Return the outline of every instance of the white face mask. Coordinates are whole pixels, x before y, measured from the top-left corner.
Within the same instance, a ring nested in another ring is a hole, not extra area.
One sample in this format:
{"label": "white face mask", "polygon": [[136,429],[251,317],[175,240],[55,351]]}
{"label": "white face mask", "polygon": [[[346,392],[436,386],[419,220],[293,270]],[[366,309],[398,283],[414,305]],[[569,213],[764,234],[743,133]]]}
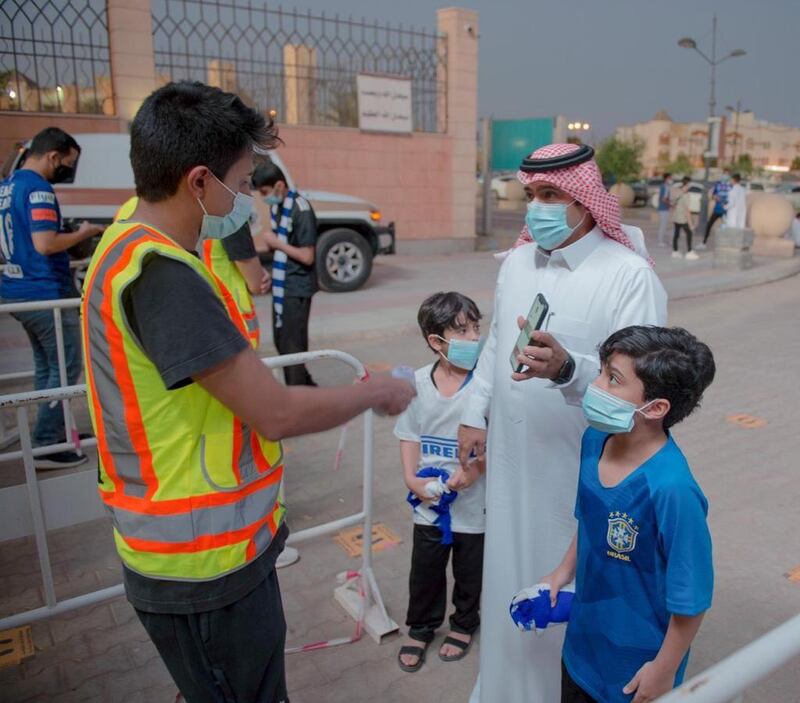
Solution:
{"label": "white face mask", "polygon": [[234,198],[231,210],[224,216],[211,215],[207,211],[201,200],[197,199],[204,213],[200,234],[202,238],[213,239],[222,239],[235,233],[248,222],[253,210],[253,197],[240,192],[234,192],[227,185],[221,181],[212,173],[212,175]]}

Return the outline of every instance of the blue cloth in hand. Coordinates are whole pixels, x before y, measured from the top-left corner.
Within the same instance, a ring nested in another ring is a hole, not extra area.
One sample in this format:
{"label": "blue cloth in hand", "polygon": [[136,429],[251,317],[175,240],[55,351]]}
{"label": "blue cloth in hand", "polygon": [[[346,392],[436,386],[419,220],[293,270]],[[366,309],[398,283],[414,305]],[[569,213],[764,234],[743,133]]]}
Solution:
{"label": "blue cloth in hand", "polygon": [[[437,499],[431,502],[425,501],[427,508],[435,513],[436,517],[434,524],[442,533],[441,543],[447,545],[452,544],[453,540],[451,524],[450,506],[456,499],[458,495],[457,491],[448,489]],[[423,478],[437,479],[444,485],[451,476],[446,470],[433,467],[424,467],[416,473],[416,477]],[[424,502],[410,490],[407,497],[407,501],[415,510]]]}
{"label": "blue cloth in hand", "polygon": [[551,607],[550,596],[550,586],[546,583],[540,583],[522,590],[515,595],[510,605],[510,616],[519,629],[525,631],[535,630],[539,634],[552,624],[563,624],[569,620],[574,593],[574,586],[567,586],[559,591],[555,607]]}

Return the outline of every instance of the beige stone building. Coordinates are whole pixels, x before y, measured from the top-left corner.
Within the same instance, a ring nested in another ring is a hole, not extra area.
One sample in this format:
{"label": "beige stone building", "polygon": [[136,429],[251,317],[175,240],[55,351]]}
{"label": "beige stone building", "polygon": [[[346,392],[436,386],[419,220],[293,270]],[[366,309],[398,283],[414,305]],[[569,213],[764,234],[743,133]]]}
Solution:
{"label": "beige stone building", "polygon": [[[756,168],[776,173],[788,170],[793,160],[800,155],[800,128],[759,120],[749,111],[734,112],[722,117],[721,144],[722,163],[726,163],[734,160],[743,154],[749,154]],[[656,175],[681,154],[686,154],[695,167],[701,167],[708,136],[706,122],[696,122],[682,123],[673,121],[665,111],[661,110],[649,121],[617,128],[615,136],[626,141],[638,136],[644,142],[643,165],[648,175]]]}

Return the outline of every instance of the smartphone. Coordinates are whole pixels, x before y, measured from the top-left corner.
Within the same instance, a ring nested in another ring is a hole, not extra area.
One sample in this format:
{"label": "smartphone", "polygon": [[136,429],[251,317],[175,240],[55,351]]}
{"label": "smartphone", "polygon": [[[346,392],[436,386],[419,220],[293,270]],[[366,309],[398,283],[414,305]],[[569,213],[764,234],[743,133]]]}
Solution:
{"label": "smartphone", "polygon": [[541,329],[549,310],[549,304],[543,295],[539,293],[534,300],[526,319],[525,324],[520,333],[510,357],[512,369],[517,373],[521,373],[527,366],[518,362],[516,357],[520,354],[524,353],[524,348],[531,345],[533,332]]}

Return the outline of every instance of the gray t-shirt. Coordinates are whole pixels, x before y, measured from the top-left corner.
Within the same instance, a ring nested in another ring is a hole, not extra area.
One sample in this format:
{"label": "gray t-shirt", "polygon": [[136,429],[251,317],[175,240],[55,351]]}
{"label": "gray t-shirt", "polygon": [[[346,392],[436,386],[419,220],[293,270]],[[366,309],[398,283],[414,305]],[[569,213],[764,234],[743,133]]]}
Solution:
{"label": "gray t-shirt", "polygon": [[[166,387],[172,390],[191,384],[194,377],[248,348],[249,344],[229,318],[222,303],[205,280],[189,266],[179,261],[154,254],[144,262],[142,273],[126,291],[123,304],[130,327],[146,354],[155,365]],[[209,611],[224,607],[240,599],[261,583],[271,571],[288,535],[288,529],[283,525],[267,550],[254,561],[237,571],[212,581],[187,582],[156,579],[139,574],[123,566],[127,598],[134,607],[145,612],[185,614]]]}

